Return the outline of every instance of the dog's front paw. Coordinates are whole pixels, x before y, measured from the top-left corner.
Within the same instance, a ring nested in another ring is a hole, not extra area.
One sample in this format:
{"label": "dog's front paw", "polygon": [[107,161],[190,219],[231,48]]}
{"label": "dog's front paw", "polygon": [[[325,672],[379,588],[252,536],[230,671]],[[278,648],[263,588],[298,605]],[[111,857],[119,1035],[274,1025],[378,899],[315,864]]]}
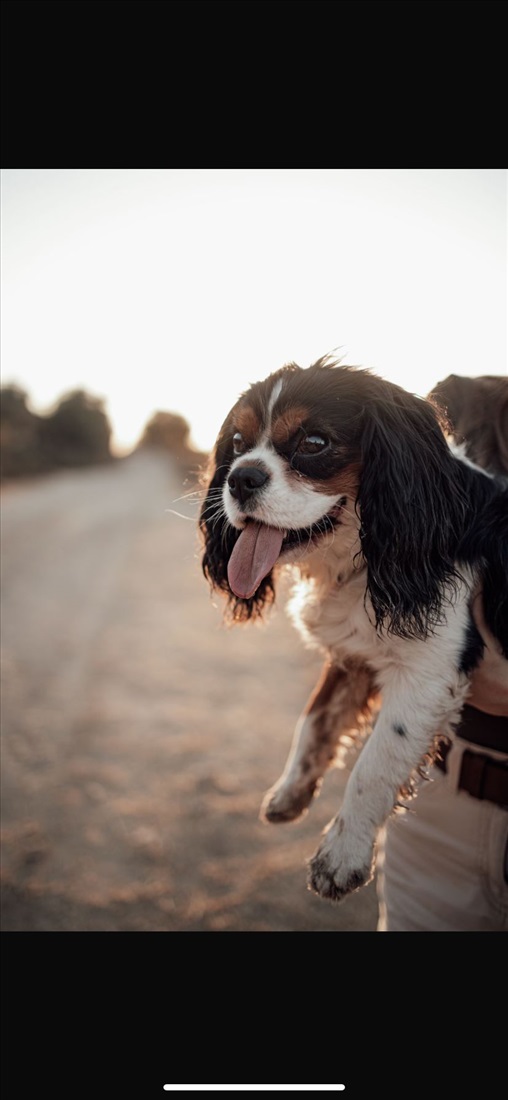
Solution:
{"label": "dog's front paw", "polygon": [[290,785],[283,783],[277,784],[267,792],[263,800],[260,811],[260,819],[269,823],[284,823],[298,820],[306,813],[309,805],[318,787],[318,781],[310,785]]}
{"label": "dog's front paw", "polygon": [[317,851],[309,862],[308,887],[322,897],[338,902],[348,894],[360,888],[372,879],[374,870],[373,847],[353,843],[347,839],[347,833],[344,827],[344,822],[339,818],[333,822]]}

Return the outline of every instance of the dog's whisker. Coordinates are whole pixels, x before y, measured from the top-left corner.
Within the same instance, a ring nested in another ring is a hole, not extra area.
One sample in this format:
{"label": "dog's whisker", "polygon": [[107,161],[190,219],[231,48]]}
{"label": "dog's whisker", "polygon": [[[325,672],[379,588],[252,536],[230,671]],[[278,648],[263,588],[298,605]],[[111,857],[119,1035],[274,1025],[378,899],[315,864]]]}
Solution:
{"label": "dog's whisker", "polygon": [[195,490],[183,494],[172,501],[173,504],[184,500],[188,500],[192,502],[206,499],[207,495],[216,492],[221,496],[221,490],[213,490],[207,491],[205,487],[201,489]]}
{"label": "dog's whisker", "polygon": [[173,509],[167,507],[164,511],[177,517],[191,522],[195,524],[196,521],[194,516],[187,516],[181,513],[180,513]]}

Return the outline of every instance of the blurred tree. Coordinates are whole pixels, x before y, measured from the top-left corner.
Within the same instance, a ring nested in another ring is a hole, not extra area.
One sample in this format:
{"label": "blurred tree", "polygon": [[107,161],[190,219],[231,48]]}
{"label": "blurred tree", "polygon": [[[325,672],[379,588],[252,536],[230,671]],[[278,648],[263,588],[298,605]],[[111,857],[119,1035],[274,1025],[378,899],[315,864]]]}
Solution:
{"label": "blurred tree", "polygon": [[21,389],[12,385],[2,388],[0,399],[0,443],[1,473],[4,478],[21,476],[43,472],[62,467],[74,467],[103,462],[111,459],[110,444],[111,428],[101,399],[93,397],[82,390],[73,391],[61,398],[55,410],[48,416],[39,416],[31,412],[27,406],[27,394]]}
{"label": "blurred tree", "polygon": [[61,398],[58,405],[52,414],[41,420],[43,448],[53,466],[78,466],[104,462],[111,458],[110,447],[111,428],[104,409],[104,402],[99,398],[93,397],[82,390],[75,390]]}
{"label": "blurred tree", "polygon": [[147,423],[137,448],[155,448],[166,451],[178,465],[181,476],[193,479],[197,478],[207,459],[207,455],[193,449],[190,443],[190,426],[184,417],[178,414],[157,410]]}
{"label": "blurred tree", "polygon": [[19,387],[13,385],[2,388],[0,406],[0,456],[2,477],[8,477],[33,474],[41,469],[42,459],[39,432],[39,417],[30,412],[27,406],[27,394]]}
{"label": "blurred tree", "polygon": [[182,456],[187,454],[189,450],[190,427],[185,418],[177,414],[157,410],[145,427],[139,446],[151,446],[161,448],[169,451],[176,456]]}

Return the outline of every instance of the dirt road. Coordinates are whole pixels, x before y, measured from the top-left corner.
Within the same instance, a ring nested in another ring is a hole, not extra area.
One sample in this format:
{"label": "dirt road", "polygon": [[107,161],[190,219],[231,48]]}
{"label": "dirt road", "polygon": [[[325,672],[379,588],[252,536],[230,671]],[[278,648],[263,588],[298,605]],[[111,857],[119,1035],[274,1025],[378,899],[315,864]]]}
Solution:
{"label": "dirt road", "polygon": [[322,828],[336,810],[343,786],[342,772],[332,772],[309,816],[297,826],[269,827],[258,822],[258,809],[263,794],[281,772],[296,719],[321,666],[318,656],[305,652],[279,607],[264,627],[223,628],[220,607],[214,607],[200,569],[195,523],[171,515],[170,507],[196,516],[188,502],[173,503],[185,490],[166,456],[141,452],[110,467],[62,473],[2,489],[3,817],[3,930],[56,931],[374,931],[378,906],[373,883],[335,908],[306,890],[305,861],[315,849]]}

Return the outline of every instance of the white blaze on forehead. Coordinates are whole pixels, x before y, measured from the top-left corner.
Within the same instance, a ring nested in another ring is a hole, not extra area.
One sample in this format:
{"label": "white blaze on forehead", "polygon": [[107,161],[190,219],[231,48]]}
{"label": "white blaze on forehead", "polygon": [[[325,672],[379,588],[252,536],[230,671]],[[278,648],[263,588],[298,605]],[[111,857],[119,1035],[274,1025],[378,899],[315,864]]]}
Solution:
{"label": "white blaze on forehead", "polygon": [[274,406],[280,395],[282,391],[283,385],[283,380],[279,379],[275,384],[269,399],[268,410],[268,424],[270,424],[272,414]]}

